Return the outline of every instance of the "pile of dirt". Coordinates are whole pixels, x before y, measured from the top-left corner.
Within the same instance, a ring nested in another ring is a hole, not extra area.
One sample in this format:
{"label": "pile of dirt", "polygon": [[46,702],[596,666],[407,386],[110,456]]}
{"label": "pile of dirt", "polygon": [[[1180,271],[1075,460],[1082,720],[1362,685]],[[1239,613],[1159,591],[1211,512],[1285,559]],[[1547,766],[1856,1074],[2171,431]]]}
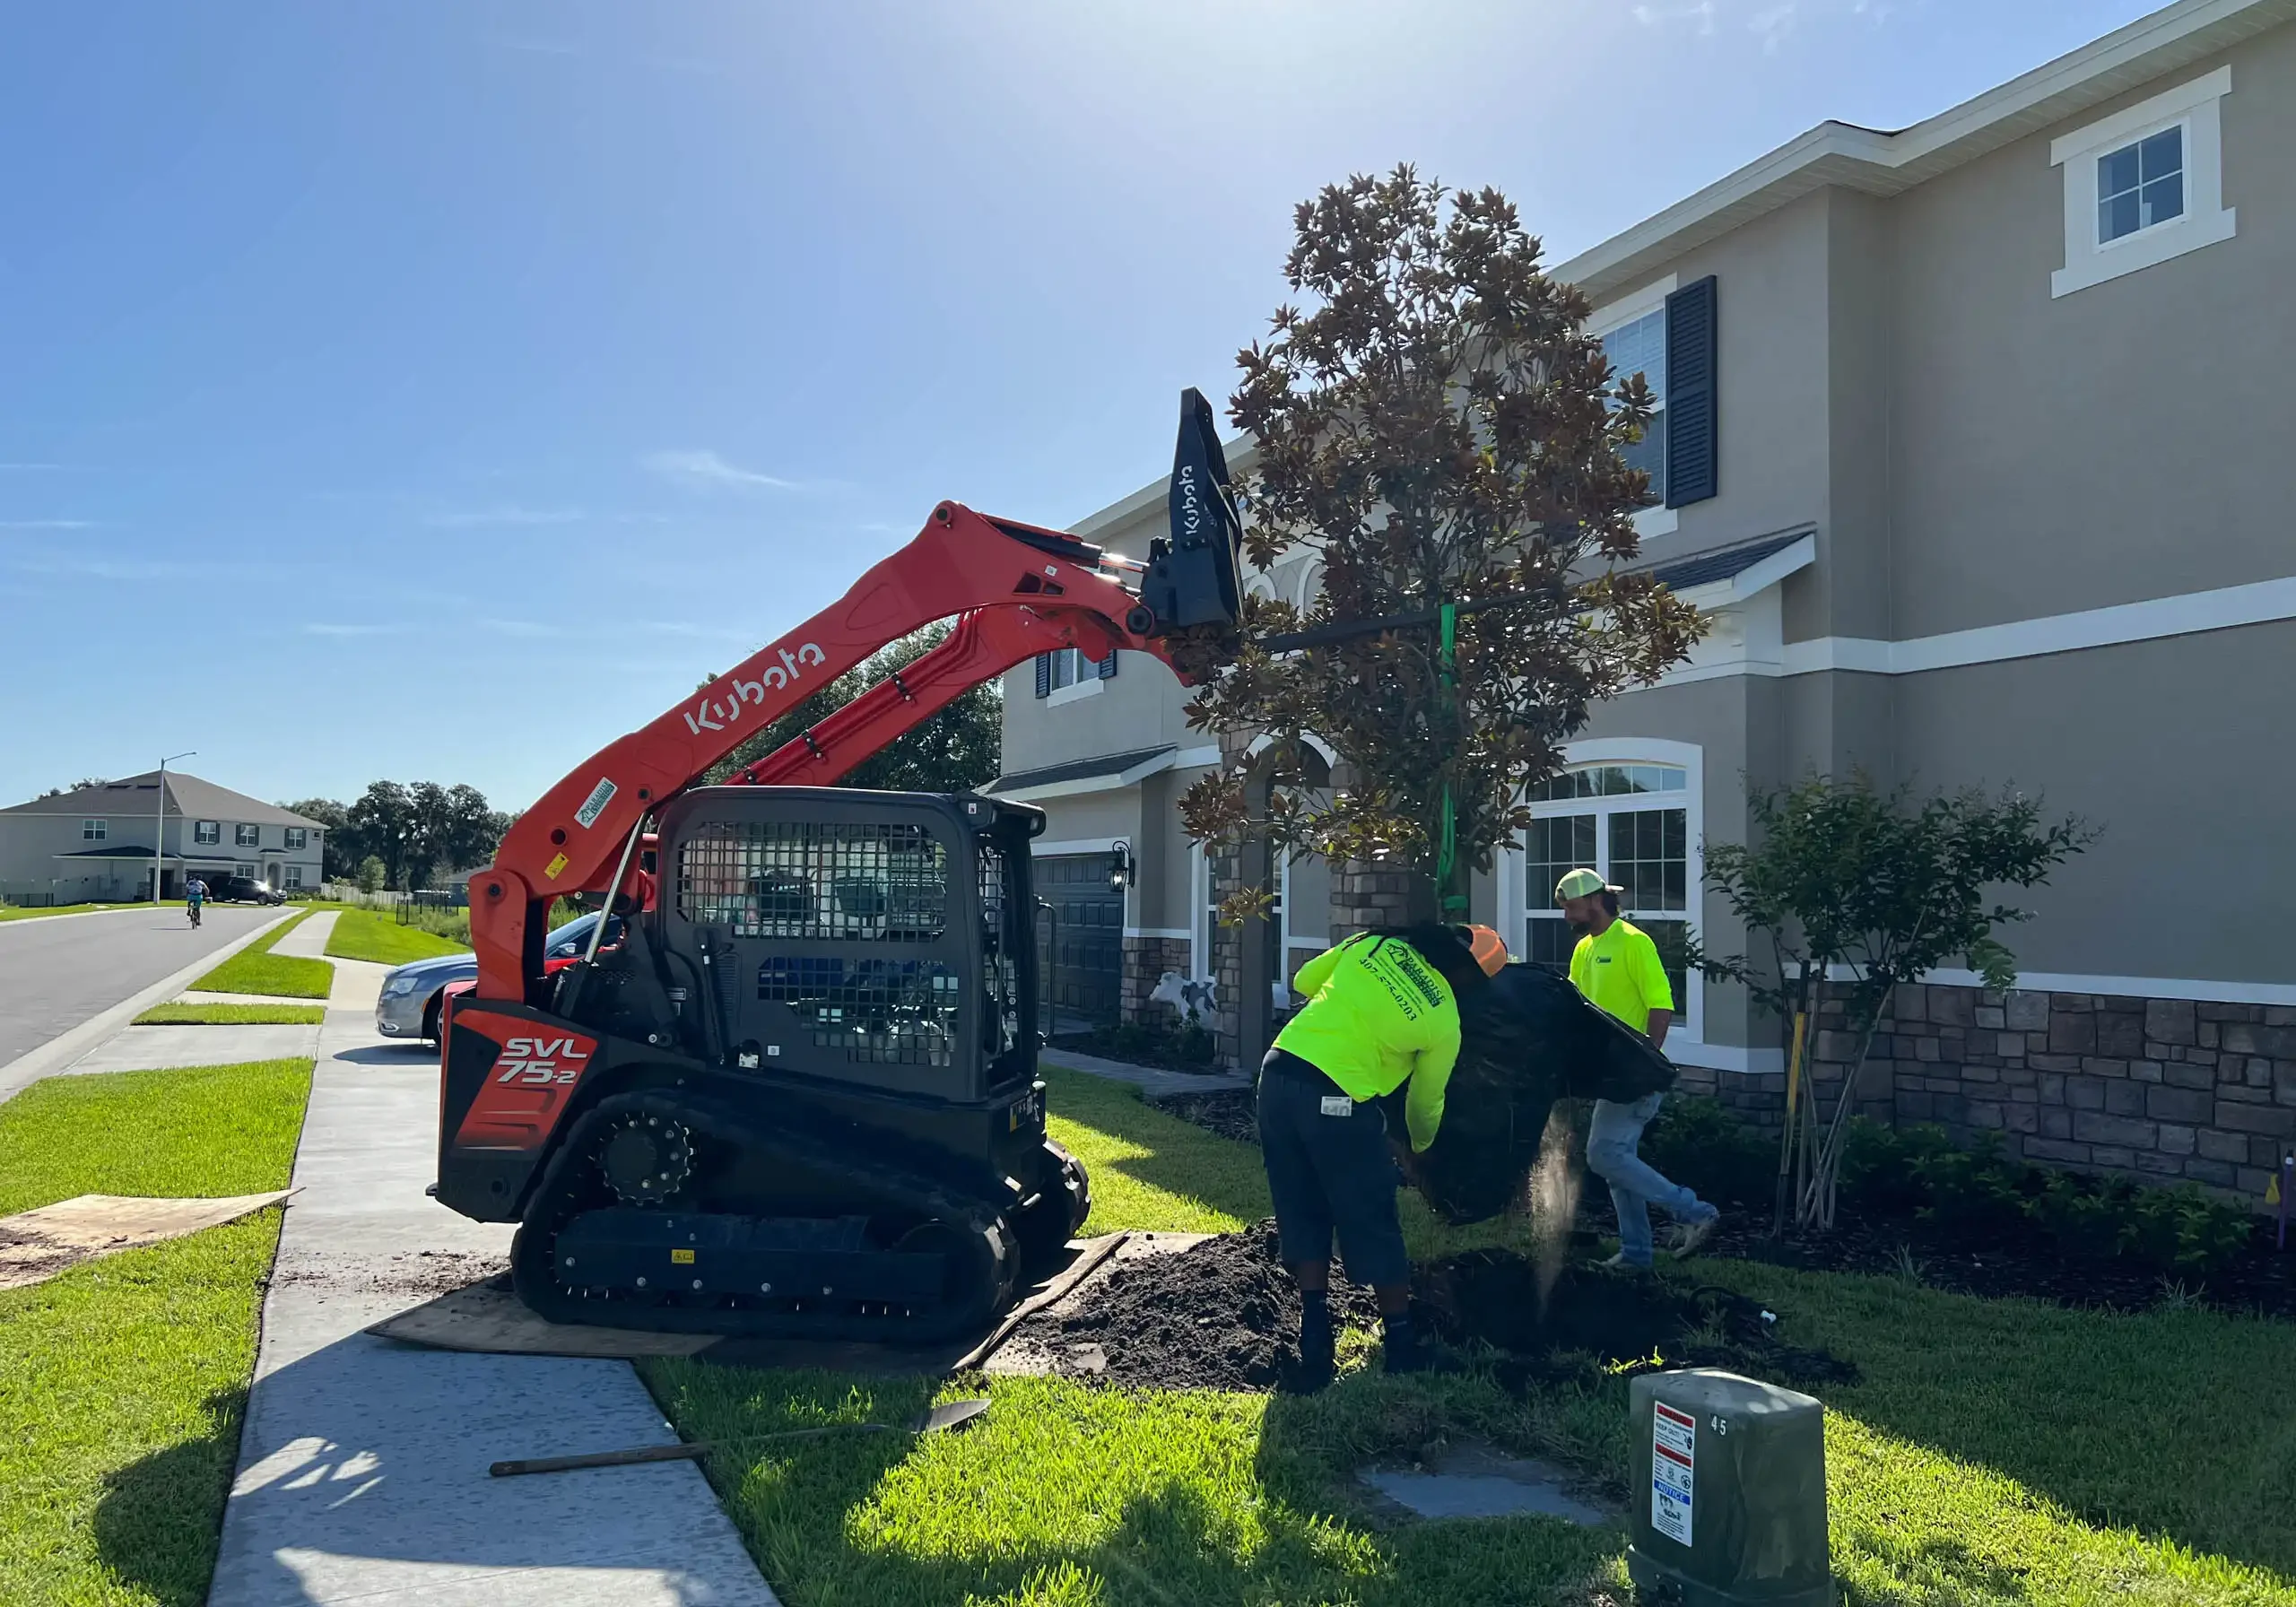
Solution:
{"label": "pile of dirt", "polygon": [[1578,1380],[1617,1366],[1660,1356],[1666,1366],[1720,1368],[1804,1390],[1857,1380],[1856,1367],[1822,1350],[1796,1347],[1780,1337],[1779,1316],[1736,1292],[1713,1285],[1692,1288],[1639,1273],[1578,1263],[1565,1266],[1544,1291],[1537,1265],[1515,1252],[1488,1248],[1466,1253],[1426,1265],[1414,1278],[1415,1306],[1431,1330],[1455,1345],[1485,1345],[1503,1354],[1499,1375],[1511,1384]]}
{"label": "pile of dirt", "polygon": [[[1498,1351],[1497,1375],[1510,1386],[1598,1379],[1605,1369],[1660,1355],[1667,1366],[1719,1367],[1805,1391],[1856,1379],[1856,1368],[1822,1351],[1797,1348],[1779,1339],[1778,1320],[1752,1301],[1718,1287],[1686,1290],[1675,1283],[1584,1265],[1567,1266],[1542,1300],[1535,1265],[1515,1252],[1482,1249],[1431,1264],[1414,1273],[1415,1308],[1432,1333],[1474,1357]],[[1093,1375],[1109,1383],[1144,1387],[1261,1391],[1285,1385],[1295,1365],[1300,1299],[1279,1259],[1274,1223],[1264,1221],[1243,1233],[1211,1238],[1182,1252],[1122,1261],[1069,1300],[1030,1317],[1015,1332],[1014,1342],[1058,1356],[1094,1350]],[[1335,1266],[1330,1301],[1340,1325],[1373,1329],[1378,1314],[1370,1291],[1345,1281]]]}
{"label": "pile of dirt", "polygon": [[[1280,1263],[1273,1222],[1263,1222],[1243,1233],[1211,1238],[1180,1253],[1120,1261],[1104,1276],[1087,1284],[1077,1299],[1034,1315],[1015,1330],[1014,1340],[1058,1355],[1094,1343],[1106,1357],[1096,1376],[1110,1383],[1144,1387],[1262,1391],[1283,1385],[1295,1364],[1300,1304],[1296,1288]],[[1346,1281],[1335,1266],[1329,1299],[1335,1323],[1368,1328],[1378,1320],[1371,1291]]]}

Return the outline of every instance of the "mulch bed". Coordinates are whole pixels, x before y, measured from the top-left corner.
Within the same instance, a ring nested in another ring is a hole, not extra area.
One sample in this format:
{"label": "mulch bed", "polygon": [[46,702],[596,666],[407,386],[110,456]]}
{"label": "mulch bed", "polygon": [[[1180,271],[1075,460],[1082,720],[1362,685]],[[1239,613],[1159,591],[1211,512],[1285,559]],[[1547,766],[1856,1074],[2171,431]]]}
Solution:
{"label": "mulch bed", "polygon": [[1202,1060],[1183,1059],[1167,1040],[1132,1033],[1120,1038],[1103,1029],[1091,1032],[1064,1034],[1048,1038],[1046,1047],[1056,1059],[1060,1049],[1159,1069],[1207,1076],[1223,1075],[1225,1068]]}
{"label": "mulch bed", "polygon": [[[2175,1293],[2176,1280],[2126,1263],[2083,1263],[2068,1260],[2046,1245],[1996,1238],[1977,1242],[1954,1242],[1911,1216],[1862,1219],[1846,1203],[1831,1235],[1770,1238],[1771,1207],[1768,1202],[1726,1204],[1724,1224],[1702,1255],[1754,1261],[1806,1271],[1906,1276],[1909,1255],[1924,1286],[1987,1298],[2031,1297],[2076,1307],[2140,1311],[2184,1299],[2231,1312],[2296,1319],[2296,1234],[2287,1253],[2274,1248],[2272,1223],[2259,1219],[2250,1247],[2230,1266],[2204,1278],[2185,1278],[2183,1295]],[[1218,1090],[1160,1099],[1156,1107],[1233,1141],[1257,1144],[1254,1099],[1250,1090]],[[1608,1232],[1612,1225],[1606,1197],[1599,1186],[1581,1192],[1581,1225]]]}
{"label": "mulch bed", "polygon": [[[1849,1363],[1782,1342],[1778,1320],[1728,1290],[1698,1290],[1581,1265],[1567,1267],[1546,1290],[1531,1262],[1509,1251],[1482,1250],[1433,1263],[1414,1273],[1415,1307],[1436,1336],[1475,1357],[1496,1355],[1497,1376],[1512,1388],[1546,1382],[1598,1382],[1607,1367],[1662,1353],[1669,1366],[1718,1366],[1808,1389],[1857,1377]],[[1214,1237],[1179,1253],[1119,1263],[1079,1308],[1031,1316],[1014,1336],[1056,1354],[1092,1343],[1105,1355],[1099,1379],[1128,1386],[1256,1392],[1287,1386],[1292,1380],[1300,1310],[1298,1292],[1279,1261],[1273,1222],[1262,1222],[1240,1234]],[[1370,1291],[1347,1282],[1335,1267],[1330,1299],[1339,1324],[1371,1329],[1378,1314]]]}
{"label": "mulch bed", "polygon": [[1831,1234],[1770,1238],[1770,1207],[1726,1211],[1724,1226],[1702,1252],[1805,1270],[1917,1277],[1926,1287],[1988,1298],[2027,1297],[2074,1307],[2131,1311],[2189,1301],[2231,1312],[2282,1318],[2296,1317],[2296,1241],[2285,1254],[2273,1248],[2270,1224],[2259,1221],[2250,1246],[2234,1263],[2203,1278],[2175,1279],[2126,1262],[2075,1262],[2043,1245],[1998,1238],[1976,1243],[1943,1238],[1917,1219],[1853,1220],[1846,1204]]}

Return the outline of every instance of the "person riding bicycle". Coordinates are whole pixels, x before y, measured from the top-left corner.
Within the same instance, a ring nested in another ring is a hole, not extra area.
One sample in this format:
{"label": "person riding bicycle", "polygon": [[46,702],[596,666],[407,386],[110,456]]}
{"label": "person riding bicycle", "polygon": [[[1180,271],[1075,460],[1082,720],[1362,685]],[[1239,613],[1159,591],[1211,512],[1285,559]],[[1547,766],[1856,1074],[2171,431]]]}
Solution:
{"label": "person riding bicycle", "polygon": [[207,897],[208,890],[204,880],[194,876],[187,882],[185,891],[187,908],[194,923],[197,922],[200,911]]}

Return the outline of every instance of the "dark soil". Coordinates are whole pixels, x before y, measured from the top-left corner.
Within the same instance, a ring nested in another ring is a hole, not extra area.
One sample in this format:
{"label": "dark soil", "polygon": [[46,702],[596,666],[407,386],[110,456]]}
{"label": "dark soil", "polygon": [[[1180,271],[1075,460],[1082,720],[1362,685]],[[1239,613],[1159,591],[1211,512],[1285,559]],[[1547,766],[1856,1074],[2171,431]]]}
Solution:
{"label": "dark soil", "polygon": [[[1422,1267],[1413,1279],[1417,1308],[1435,1335],[1474,1356],[1498,1351],[1497,1375],[1512,1388],[1540,1382],[1598,1380],[1605,1364],[1631,1363],[1660,1352],[1669,1366],[1718,1366],[1804,1389],[1856,1378],[1855,1368],[1822,1352],[1798,1349],[1779,1339],[1779,1324],[1752,1303],[1722,1290],[1683,1290],[1677,1285],[1585,1267],[1566,1269],[1543,1304],[1531,1263],[1508,1251],[1476,1251]],[[1278,1259],[1273,1222],[1262,1222],[1244,1233],[1213,1238],[1180,1253],[1122,1262],[1090,1290],[1082,1308],[1062,1316],[1043,1312],[1024,1322],[1015,1336],[1055,1353],[1096,1343],[1107,1357],[1103,1380],[1130,1386],[1260,1391],[1286,1385],[1295,1365],[1300,1298]],[[1330,1304],[1337,1324],[1370,1329],[1378,1316],[1370,1291],[1345,1282],[1335,1269]]]}
{"label": "dark soil", "polygon": [[1444,1259],[1420,1270],[1414,1278],[1415,1303],[1434,1333],[1458,1345],[1486,1345],[1502,1353],[1499,1376],[1509,1384],[1593,1380],[1612,1367],[1661,1355],[1666,1367],[1718,1367],[1805,1391],[1858,1379],[1856,1367],[1821,1350],[1796,1347],[1782,1337],[1783,1318],[1746,1298],[1714,1285],[1690,1289],[1647,1275],[1575,1263],[1563,1268],[1543,1297],[1536,1266],[1515,1252],[1486,1248]]}
{"label": "dark soil", "polygon": [[384,1262],[328,1257],[291,1266],[274,1273],[271,1281],[281,1284],[323,1283],[361,1292],[433,1298],[484,1281],[493,1281],[507,1288],[508,1266],[503,1257],[461,1252],[427,1250],[393,1255]]}
{"label": "dark soil", "polygon": [[[1263,1391],[1283,1385],[1295,1364],[1300,1304],[1295,1285],[1279,1262],[1272,1220],[1237,1234],[1213,1238],[1179,1253],[1119,1261],[1104,1278],[1088,1285],[1083,1308],[1063,1316],[1040,1312],[1022,1324],[1014,1337],[1057,1352],[1087,1342],[1101,1345],[1108,1361],[1100,1377],[1110,1383],[1144,1387]],[[1368,1327],[1377,1321],[1377,1305],[1370,1290],[1347,1282],[1335,1267],[1329,1299],[1335,1324]]]}
{"label": "dark soil", "polygon": [[1256,1146],[1258,1142],[1255,1092],[1250,1090],[1235,1089],[1166,1097],[1154,1101],[1155,1107],[1229,1139]]}

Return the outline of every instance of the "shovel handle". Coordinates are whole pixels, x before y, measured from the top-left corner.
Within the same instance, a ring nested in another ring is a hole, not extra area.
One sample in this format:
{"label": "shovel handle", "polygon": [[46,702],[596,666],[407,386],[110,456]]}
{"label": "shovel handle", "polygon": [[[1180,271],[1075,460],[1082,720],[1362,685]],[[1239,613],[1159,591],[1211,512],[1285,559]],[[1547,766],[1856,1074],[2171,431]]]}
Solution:
{"label": "shovel handle", "polygon": [[706,1441],[630,1448],[584,1455],[494,1462],[488,1470],[492,1477],[505,1477],[639,1464],[664,1462],[698,1458],[710,1448]]}
{"label": "shovel handle", "polygon": [[[677,1443],[565,1456],[494,1462],[488,1470],[492,1477],[504,1477],[700,1458],[716,1448],[718,1442],[681,1442]],[[827,1425],[745,1438],[736,1443],[744,1445],[789,1439],[818,1438],[835,1433],[891,1432],[891,1426],[873,1422]]]}

